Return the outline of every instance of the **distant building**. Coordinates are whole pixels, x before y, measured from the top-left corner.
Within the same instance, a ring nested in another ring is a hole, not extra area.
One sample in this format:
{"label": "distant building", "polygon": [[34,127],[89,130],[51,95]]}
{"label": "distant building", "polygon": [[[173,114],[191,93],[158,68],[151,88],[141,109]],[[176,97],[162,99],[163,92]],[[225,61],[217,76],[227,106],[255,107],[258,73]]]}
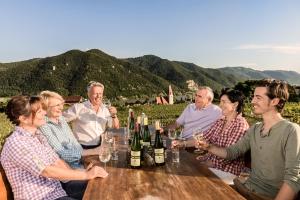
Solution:
{"label": "distant building", "polygon": [[197,91],[198,87],[198,84],[193,81],[195,80],[187,80],[186,82],[188,85],[188,89],[192,91]]}
{"label": "distant building", "polygon": [[174,99],[173,92],[170,84],[169,86],[169,94],[168,98],[169,96],[168,100],[170,105],[173,105],[174,103]]}
{"label": "distant building", "polygon": [[71,105],[77,103],[83,102],[83,100],[84,100],[82,96],[67,96],[63,97],[65,101],[65,103]]}
{"label": "distant building", "polygon": [[168,103],[168,101],[162,96],[158,97],[156,97],[156,104],[161,105],[167,105]]}

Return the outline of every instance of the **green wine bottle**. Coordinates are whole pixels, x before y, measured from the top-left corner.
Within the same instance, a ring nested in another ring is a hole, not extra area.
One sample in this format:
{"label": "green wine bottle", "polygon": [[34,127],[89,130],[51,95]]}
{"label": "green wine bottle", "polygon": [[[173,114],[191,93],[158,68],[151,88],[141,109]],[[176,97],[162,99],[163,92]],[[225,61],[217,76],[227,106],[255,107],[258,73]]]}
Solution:
{"label": "green wine bottle", "polygon": [[134,136],[134,129],[135,125],[134,125],[135,123],[134,118],[134,114],[133,110],[130,110],[129,126],[129,135],[128,139],[129,137],[128,141],[129,139],[129,143],[130,145]]}
{"label": "green wine bottle", "polygon": [[136,169],[141,167],[141,150],[140,139],[138,131],[138,127],[137,123],[135,127],[134,136],[131,145],[131,155],[130,164],[131,168],[132,168]]}
{"label": "green wine bottle", "polygon": [[159,121],[155,121],[155,127],[156,131],[154,147],[154,159],[155,163],[157,166],[161,166],[165,164],[165,156],[163,143],[160,132],[160,123]]}
{"label": "green wine bottle", "polygon": [[143,145],[143,132],[141,122],[141,116],[138,116],[137,119],[138,129],[140,140],[141,148]]}
{"label": "green wine bottle", "polygon": [[144,127],[143,142],[143,146],[149,147],[150,145],[151,147],[151,137],[148,125],[148,118],[146,117],[144,117]]}

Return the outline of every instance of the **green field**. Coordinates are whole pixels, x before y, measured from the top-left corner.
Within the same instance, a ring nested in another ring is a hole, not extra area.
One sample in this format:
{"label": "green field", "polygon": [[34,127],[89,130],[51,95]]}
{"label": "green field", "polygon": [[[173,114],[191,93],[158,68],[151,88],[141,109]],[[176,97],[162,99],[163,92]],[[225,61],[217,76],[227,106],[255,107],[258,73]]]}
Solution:
{"label": "green field", "polygon": [[[163,126],[175,120],[180,114],[186,106],[188,104],[184,103],[183,104],[165,105],[143,105],[130,107],[135,111],[135,116],[140,115],[143,111],[147,115],[149,119],[149,123],[152,124],[156,120],[160,120]],[[283,116],[293,122],[300,124],[300,103],[288,103],[285,107],[283,114]],[[3,113],[0,113],[0,149],[2,145],[6,136],[13,128],[11,124]],[[129,107],[122,107],[118,109],[118,114],[121,126],[126,126],[127,122],[128,113]],[[251,114],[251,109],[250,104],[247,104],[244,110],[244,114],[250,124],[253,124],[260,119]]]}

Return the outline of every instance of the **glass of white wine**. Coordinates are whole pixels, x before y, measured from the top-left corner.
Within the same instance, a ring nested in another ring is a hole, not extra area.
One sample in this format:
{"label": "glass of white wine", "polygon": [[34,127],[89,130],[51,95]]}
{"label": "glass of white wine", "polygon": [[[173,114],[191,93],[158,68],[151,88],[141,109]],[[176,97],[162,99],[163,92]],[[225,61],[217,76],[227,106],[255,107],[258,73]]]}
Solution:
{"label": "glass of white wine", "polygon": [[[198,142],[202,141],[203,139],[204,141],[203,130],[200,128],[196,128],[198,129],[193,130],[193,138]],[[197,148],[194,152],[194,153],[198,153],[199,154],[203,153],[203,149],[202,151],[198,146]]]}
{"label": "glass of white wine", "polygon": [[111,108],[111,103],[109,99],[107,99],[103,100],[104,107],[105,106],[109,109],[110,106]]}
{"label": "glass of white wine", "polygon": [[105,167],[104,167],[106,171],[106,163],[110,160],[111,156],[111,154],[109,146],[102,146],[100,149],[99,156],[99,160],[104,163]]}
{"label": "glass of white wine", "polygon": [[[112,119],[110,115],[105,117],[107,121],[106,124],[106,128],[112,128]],[[109,109],[112,105],[110,100],[108,99],[104,99],[103,102],[102,102],[105,107],[109,110]]]}

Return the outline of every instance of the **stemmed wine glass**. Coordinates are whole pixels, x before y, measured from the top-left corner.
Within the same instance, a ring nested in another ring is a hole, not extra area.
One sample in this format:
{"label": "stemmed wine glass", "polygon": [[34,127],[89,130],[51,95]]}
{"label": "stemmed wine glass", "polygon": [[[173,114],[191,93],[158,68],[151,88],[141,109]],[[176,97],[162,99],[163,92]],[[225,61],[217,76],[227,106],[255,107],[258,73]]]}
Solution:
{"label": "stemmed wine glass", "polygon": [[[112,128],[112,121],[110,116],[108,116],[106,117],[107,123],[107,128]],[[111,103],[109,99],[105,99],[103,102],[103,103],[108,110],[111,106]]]}
{"label": "stemmed wine glass", "polygon": [[100,147],[99,158],[99,160],[105,164],[105,171],[106,169],[106,163],[110,160],[111,156],[110,147],[106,145],[104,145]]}
{"label": "stemmed wine glass", "polygon": [[[200,128],[196,128],[198,129],[193,130],[193,138],[198,142],[202,141],[204,138],[203,134],[203,130]],[[196,153],[203,153],[203,149],[202,151],[198,146],[197,149],[193,152]]]}

